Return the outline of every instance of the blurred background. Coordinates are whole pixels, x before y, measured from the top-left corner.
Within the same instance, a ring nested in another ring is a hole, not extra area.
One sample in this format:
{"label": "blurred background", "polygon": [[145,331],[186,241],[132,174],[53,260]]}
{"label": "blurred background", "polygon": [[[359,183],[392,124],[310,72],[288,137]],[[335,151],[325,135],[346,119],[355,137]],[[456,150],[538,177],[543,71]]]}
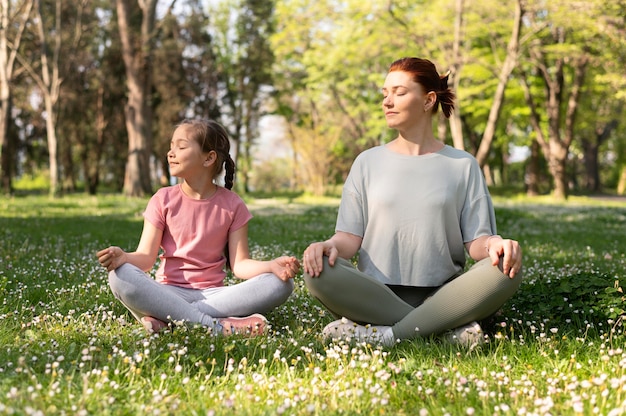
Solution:
{"label": "blurred background", "polygon": [[204,0],[0,0],[0,192],[5,195],[44,191],[55,197],[68,193],[122,193],[129,196],[148,196],[161,186],[176,183],[168,174],[166,154],[174,127],[184,118],[207,117],[220,121],[228,129],[237,166],[236,190],[241,193],[337,194],[356,154],[395,137],[383,121],[381,89],[389,64],[400,57],[415,56],[433,60],[442,75],[450,70],[450,83],[457,95],[457,108],[450,119],[438,118],[434,127],[441,141],[475,154],[491,187],[531,195],[550,194],[561,200],[573,194],[626,195],[626,40],[626,1],[576,0]]}

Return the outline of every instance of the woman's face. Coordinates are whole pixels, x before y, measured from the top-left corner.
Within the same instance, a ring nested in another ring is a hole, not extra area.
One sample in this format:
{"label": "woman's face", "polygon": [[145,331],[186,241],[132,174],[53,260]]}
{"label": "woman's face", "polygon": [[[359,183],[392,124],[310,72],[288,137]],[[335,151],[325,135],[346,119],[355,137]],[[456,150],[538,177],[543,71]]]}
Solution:
{"label": "woman's face", "polygon": [[430,109],[432,108],[431,97],[425,93],[422,86],[411,79],[411,74],[401,71],[394,71],[387,74],[382,90],[383,97],[382,106],[388,126],[394,129],[402,129],[407,128],[416,123],[427,114],[430,116]]}

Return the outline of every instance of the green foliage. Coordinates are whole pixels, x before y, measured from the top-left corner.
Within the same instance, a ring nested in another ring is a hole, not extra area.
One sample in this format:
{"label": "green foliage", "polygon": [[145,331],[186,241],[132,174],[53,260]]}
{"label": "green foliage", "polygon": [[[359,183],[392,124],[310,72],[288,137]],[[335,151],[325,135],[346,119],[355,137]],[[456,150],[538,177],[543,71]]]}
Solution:
{"label": "green foliage", "polygon": [[548,279],[539,279],[528,285],[516,297],[516,303],[524,305],[534,305],[533,309],[528,312],[541,317],[557,327],[566,327],[571,324],[573,319],[579,320],[576,326],[582,326],[581,323],[603,324],[614,323],[625,313],[624,306],[625,297],[620,282],[616,277],[607,274],[586,272],[575,274],[567,274],[555,281]]}
{"label": "green foliage", "polygon": [[[459,68],[450,80],[457,83],[457,111],[462,118],[465,147],[474,152],[483,133],[512,28],[514,1],[480,0],[463,2],[462,16],[456,16],[458,3],[450,0],[421,1],[395,0],[336,0],[216,1],[187,0],[176,3],[172,15],[159,8],[155,45],[150,103],[154,118],[151,127],[154,137],[152,152],[158,162],[152,165],[154,180],[166,182],[164,157],[173,125],[186,116],[219,118],[229,129],[237,147],[239,186],[247,188],[246,178],[255,176],[253,146],[259,138],[256,125],[262,115],[273,112],[288,119],[290,145],[299,158],[290,176],[301,179],[297,189],[311,192],[341,183],[355,155],[367,147],[392,139],[396,133],[387,128],[380,107],[380,88],[389,64],[400,56],[430,57],[442,73],[453,66]],[[497,171],[510,142],[525,147],[538,137],[529,123],[530,111],[521,86],[524,72],[536,101],[542,132],[547,133],[547,98],[541,72],[558,73],[556,58],[563,57],[565,83],[559,94],[566,98],[570,91],[572,61],[586,53],[590,60],[573,127],[574,135],[568,158],[568,181],[591,193],[586,179],[595,172],[584,172],[584,163],[598,159],[596,171],[605,190],[619,189],[624,153],[624,125],[619,122],[603,143],[595,136],[607,126],[624,118],[626,43],[624,39],[623,1],[588,0],[583,2],[531,0],[523,2],[526,11],[521,40],[521,57],[509,80],[488,163]],[[128,153],[125,118],[126,82],[114,3],[100,0],[84,3],[78,10],[72,2],[61,2],[62,12],[60,66],[61,83],[56,111],[59,160],[64,190],[83,188],[92,193],[105,189],[122,190]],[[3,167],[16,177],[48,169],[45,116],[32,72],[26,71],[17,59],[11,81],[12,106],[7,151],[12,162]],[[30,21],[19,48],[20,56],[37,71],[40,48],[34,23]],[[55,14],[53,1],[41,2],[46,27],[51,27]],[[17,39],[18,11],[7,31],[9,41]],[[524,185],[520,175],[502,175],[507,186]],[[141,12],[137,2],[130,2],[134,21],[138,23]],[[462,17],[458,40],[454,38],[456,17]],[[532,51],[546,51],[543,62]],[[562,42],[554,43],[554,34],[563,34]],[[543,183],[550,188],[554,182],[546,179]],[[564,111],[568,104],[565,98],[560,106]],[[307,153],[305,145],[318,147]],[[545,165],[540,172],[549,177]],[[10,3],[12,10],[22,2]],[[557,128],[564,130],[564,119]]]}
{"label": "green foliage", "polygon": [[46,172],[38,171],[38,173],[29,175],[24,175],[22,176],[14,182],[14,186],[17,191],[46,191],[50,186],[49,176]]}

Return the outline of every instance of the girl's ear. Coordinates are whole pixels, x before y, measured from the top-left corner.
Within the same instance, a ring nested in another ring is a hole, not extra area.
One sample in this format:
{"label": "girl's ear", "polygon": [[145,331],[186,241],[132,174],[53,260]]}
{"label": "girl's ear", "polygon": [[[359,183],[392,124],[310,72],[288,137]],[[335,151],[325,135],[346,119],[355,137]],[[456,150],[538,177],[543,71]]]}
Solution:
{"label": "girl's ear", "polygon": [[203,166],[207,167],[213,164],[217,159],[217,153],[214,151],[209,151],[207,155],[205,161],[203,162]]}

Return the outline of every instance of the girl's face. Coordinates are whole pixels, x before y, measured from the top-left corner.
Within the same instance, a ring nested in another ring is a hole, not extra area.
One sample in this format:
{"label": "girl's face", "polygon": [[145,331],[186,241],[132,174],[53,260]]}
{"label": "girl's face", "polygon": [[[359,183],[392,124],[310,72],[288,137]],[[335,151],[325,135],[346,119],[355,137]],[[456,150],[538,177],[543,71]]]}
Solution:
{"label": "girl's face", "polygon": [[382,90],[383,97],[382,106],[388,126],[394,129],[405,129],[416,123],[427,114],[430,116],[430,109],[432,109],[432,98],[431,94],[426,94],[422,86],[411,79],[411,74],[401,71],[394,71],[387,74]]}
{"label": "girl's face", "polygon": [[179,126],[174,133],[170,145],[170,149],[167,154],[170,171],[170,175],[183,178],[198,175],[207,170],[210,165],[209,153],[202,152],[199,144],[193,138],[189,137],[187,126]]}

